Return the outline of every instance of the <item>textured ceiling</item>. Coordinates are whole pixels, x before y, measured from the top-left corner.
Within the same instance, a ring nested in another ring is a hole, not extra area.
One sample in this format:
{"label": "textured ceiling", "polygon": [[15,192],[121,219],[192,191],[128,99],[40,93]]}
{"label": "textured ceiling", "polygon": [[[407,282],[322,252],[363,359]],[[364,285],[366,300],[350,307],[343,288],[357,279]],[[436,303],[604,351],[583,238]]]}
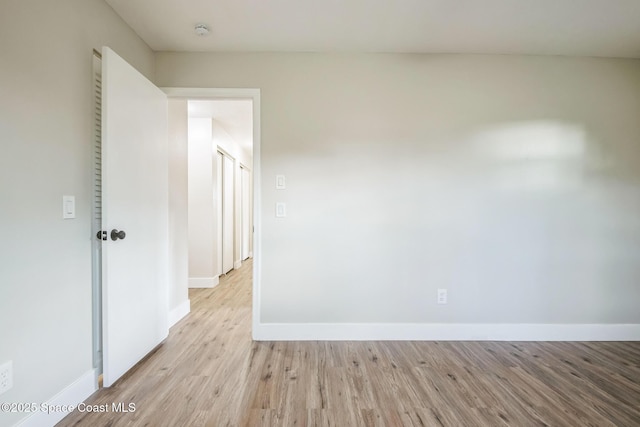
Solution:
{"label": "textured ceiling", "polygon": [[[618,57],[640,57],[640,0],[268,0],[106,0],[123,19],[156,51],[236,51],[307,52],[396,52],[542,54]],[[208,36],[196,36],[193,29],[197,23],[206,23],[212,30]]]}

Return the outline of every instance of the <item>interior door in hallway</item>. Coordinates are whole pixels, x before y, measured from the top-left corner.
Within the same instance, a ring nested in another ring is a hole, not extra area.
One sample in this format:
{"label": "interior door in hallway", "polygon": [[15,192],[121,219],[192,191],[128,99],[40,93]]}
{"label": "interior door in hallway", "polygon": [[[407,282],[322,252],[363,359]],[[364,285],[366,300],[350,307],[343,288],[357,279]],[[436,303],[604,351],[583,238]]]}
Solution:
{"label": "interior door in hallway", "polygon": [[241,165],[241,247],[241,260],[244,261],[250,257],[250,244],[252,236],[251,211],[251,179],[249,170],[245,167]]}
{"label": "interior door in hallway", "polygon": [[162,341],[168,334],[168,159],[167,136],[167,99],[165,94],[114,52],[105,46],[102,52],[102,230],[105,230],[102,252],[103,369],[104,385],[110,386]]}
{"label": "interior door in hallway", "polygon": [[222,166],[221,171],[221,225],[222,233],[221,240],[222,266],[221,273],[225,274],[234,268],[234,245],[235,241],[234,236],[235,224],[234,193],[235,189],[234,168],[234,160],[226,154],[220,153]]}

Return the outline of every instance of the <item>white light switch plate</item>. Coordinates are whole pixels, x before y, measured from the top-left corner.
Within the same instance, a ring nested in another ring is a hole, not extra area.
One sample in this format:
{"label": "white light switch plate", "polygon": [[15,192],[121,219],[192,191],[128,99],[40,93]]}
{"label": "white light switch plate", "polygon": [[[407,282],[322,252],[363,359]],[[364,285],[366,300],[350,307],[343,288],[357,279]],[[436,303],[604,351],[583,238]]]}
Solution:
{"label": "white light switch plate", "polygon": [[286,180],[284,175],[276,175],[276,189],[281,190],[286,189]]}
{"label": "white light switch plate", "polygon": [[286,217],[286,204],[283,202],[279,202],[277,203],[276,204],[276,217],[281,218]]}
{"label": "white light switch plate", "polygon": [[63,196],[63,219],[72,219],[76,217],[75,208],[75,196],[70,196],[67,195]]}
{"label": "white light switch plate", "polygon": [[447,304],[447,289],[438,289],[437,292],[437,303],[440,304]]}

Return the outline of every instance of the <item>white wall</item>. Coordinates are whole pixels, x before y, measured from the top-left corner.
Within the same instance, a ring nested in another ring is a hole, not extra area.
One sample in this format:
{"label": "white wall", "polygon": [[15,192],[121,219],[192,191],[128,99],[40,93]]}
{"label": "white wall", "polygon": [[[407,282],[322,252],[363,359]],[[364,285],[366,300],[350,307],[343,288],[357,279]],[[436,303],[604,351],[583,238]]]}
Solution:
{"label": "white wall", "polygon": [[[196,54],[160,53],[156,55],[157,82],[163,86],[222,87],[256,87],[261,89],[262,247],[261,323],[314,323],[518,324],[639,324],[640,221],[640,61],[584,58],[452,55]],[[275,201],[288,202],[288,218],[274,219]],[[275,192],[274,175],[286,174],[288,190]],[[436,289],[449,289],[449,304],[436,305]]]}
{"label": "white wall", "polygon": [[188,223],[188,125],[187,100],[170,99],[168,103],[169,151],[169,255],[170,262],[169,269],[170,278],[169,291],[169,308],[174,320],[189,309],[188,290],[188,254],[189,246]]}
{"label": "white wall", "polygon": [[189,245],[189,287],[211,287],[217,284],[218,270],[215,252],[216,230],[214,219],[216,204],[213,184],[215,176],[214,163],[214,150],[212,142],[212,127],[210,118],[188,118],[188,151],[189,155],[188,170],[188,223]]}
{"label": "white wall", "polygon": [[[3,402],[45,402],[78,379],[92,375],[91,259],[91,215],[93,116],[92,74],[92,50],[107,44],[148,77],[153,78],[154,58],[150,48],[101,0],[63,0],[54,2],[38,0],[11,0],[0,3],[0,146],[0,233],[0,361],[13,360],[14,388],[0,397]],[[77,219],[62,220],[62,195],[76,195]],[[0,426],[12,425],[26,414],[1,413]]]}

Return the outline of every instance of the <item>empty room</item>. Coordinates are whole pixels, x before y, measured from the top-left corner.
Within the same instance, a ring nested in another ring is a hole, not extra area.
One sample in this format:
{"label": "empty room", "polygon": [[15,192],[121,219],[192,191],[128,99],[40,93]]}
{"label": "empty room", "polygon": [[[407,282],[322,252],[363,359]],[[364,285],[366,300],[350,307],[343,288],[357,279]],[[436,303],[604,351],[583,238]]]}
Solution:
{"label": "empty room", "polygon": [[0,316],[0,426],[640,426],[640,3],[632,0],[495,0],[267,1],[199,0],[2,0],[0,7]]}

